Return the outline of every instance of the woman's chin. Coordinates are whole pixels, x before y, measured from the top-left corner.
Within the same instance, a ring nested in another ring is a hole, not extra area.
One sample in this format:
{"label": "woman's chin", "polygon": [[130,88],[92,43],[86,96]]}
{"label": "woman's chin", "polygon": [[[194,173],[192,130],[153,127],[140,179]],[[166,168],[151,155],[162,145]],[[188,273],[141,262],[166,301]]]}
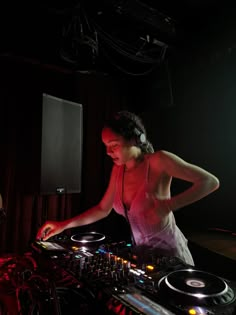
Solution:
{"label": "woman's chin", "polygon": [[114,160],[113,158],[113,163],[117,165],[122,165],[121,161],[117,158],[115,158]]}

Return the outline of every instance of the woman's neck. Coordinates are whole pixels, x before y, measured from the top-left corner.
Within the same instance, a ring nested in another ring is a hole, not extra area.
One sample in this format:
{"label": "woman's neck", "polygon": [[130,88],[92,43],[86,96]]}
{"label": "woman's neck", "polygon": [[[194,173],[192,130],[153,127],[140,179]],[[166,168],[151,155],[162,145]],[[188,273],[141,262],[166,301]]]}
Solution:
{"label": "woman's neck", "polygon": [[131,171],[135,169],[141,165],[144,160],[144,154],[142,153],[141,152],[138,156],[131,159],[125,163],[125,170],[127,171]]}

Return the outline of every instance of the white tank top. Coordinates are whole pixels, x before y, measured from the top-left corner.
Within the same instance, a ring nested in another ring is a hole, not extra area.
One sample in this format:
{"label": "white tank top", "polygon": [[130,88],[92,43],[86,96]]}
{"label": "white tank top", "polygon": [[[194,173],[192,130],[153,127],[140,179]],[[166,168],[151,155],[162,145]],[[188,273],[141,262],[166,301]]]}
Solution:
{"label": "white tank top", "polygon": [[[173,212],[170,212],[168,216],[166,225],[163,228],[163,222],[160,222],[160,218],[157,214],[156,208],[154,209],[152,200],[146,197],[148,187],[149,171],[149,160],[147,157],[145,160],[146,165],[145,178],[143,182],[140,186],[131,204],[130,209],[126,211],[132,231],[136,246],[145,247],[152,249],[158,255],[178,257],[188,264],[194,265],[193,259],[190,252],[187,244],[187,240],[176,224]],[[125,217],[125,209],[122,201],[123,181],[125,167],[123,165],[118,168],[116,183],[116,189],[113,204],[114,210],[119,214]]]}

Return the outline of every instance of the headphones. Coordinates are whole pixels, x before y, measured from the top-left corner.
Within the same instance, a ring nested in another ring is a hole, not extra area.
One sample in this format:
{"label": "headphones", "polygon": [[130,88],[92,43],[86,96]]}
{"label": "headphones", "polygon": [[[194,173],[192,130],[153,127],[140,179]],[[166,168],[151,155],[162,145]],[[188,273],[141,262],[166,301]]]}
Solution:
{"label": "headphones", "polygon": [[[133,133],[136,140],[136,144],[138,145],[142,145],[143,144],[147,141],[145,133],[144,133],[139,129],[135,126],[132,125],[136,124],[132,121],[130,121],[129,124],[133,124],[128,128],[132,127],[130,128],[134,127],[133,128],[132,134]],[[127,118],[119,115],[121,114],[117,113],[114,118],[115,118],[115,121],[121,121],[126,122]],[[124,129],[126,129],[125,126]]]}
{"label": "headphones", "polygon": [[137,138],[137,144],[144,144],[146,141],[146,135],[141,131],[135,127],[134,130],[134,132]]}

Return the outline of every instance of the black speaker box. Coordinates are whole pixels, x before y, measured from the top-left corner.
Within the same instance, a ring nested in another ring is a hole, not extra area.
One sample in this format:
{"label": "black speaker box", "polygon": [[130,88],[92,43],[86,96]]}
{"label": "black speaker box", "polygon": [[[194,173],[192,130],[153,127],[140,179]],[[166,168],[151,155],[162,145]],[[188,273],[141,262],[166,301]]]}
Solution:
{"label": "black speaker box", "polygon": [[28,193],[50,194],[79,193],[81,189],[82,157],[83,121],[83,109],[81,104],[43,93],[40,103],[36,104],[34,108],[27,105],[22,107],[22,112],[19,116],[20,130],[19,140],[17,146],[17,159],[16,164],[18,168],[17,175],[18,188],[21,192]]}

